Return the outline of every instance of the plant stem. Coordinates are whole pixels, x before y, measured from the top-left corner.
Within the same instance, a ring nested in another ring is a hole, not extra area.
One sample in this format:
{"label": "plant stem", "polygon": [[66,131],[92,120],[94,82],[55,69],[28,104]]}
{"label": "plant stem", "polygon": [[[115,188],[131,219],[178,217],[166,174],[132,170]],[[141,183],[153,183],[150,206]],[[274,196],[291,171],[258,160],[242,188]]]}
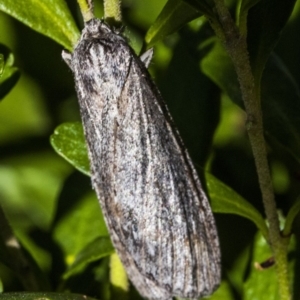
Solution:
{"label": "plant stem", "polygon": [[223,29],[223,35],[216,31],[216,34],[223,40],[225,47],[233,62],[238,78],[247,116],[246,127],[251,145],[257,171],[259,183],[266,215],[269,223],[269,241],[274,256],[281,300],[290,300],[291,296],[289,286],[287,260],[287,251],[286,244],[280,233],[279,220],[275,202],[272,182],[267,158],[267,154],[263,130],[263,125],[262,114],[260,104],[260,90],[255,84],[254,77],[251,68],[247,47],[247,42],[246,37],[240,34],[223,0],[214,0],[219,20]]}
{"label": "plant stem", "polygon": [[120,24],[122,20],[121,9],[121,4],[120,0],[104,0],[104,19],[113,25]]}
{"label": "plant stem", "polygon": [[87,22],[93,18],[94,18],[93,7],[93,0],[77,0],[84,20],[84,22]]}

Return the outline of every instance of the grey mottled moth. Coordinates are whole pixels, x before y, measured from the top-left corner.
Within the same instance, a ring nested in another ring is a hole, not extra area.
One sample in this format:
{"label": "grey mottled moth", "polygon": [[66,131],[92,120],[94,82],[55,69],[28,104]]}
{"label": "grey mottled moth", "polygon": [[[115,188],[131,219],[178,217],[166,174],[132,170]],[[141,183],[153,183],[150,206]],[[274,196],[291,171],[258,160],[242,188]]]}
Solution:
{"label": "grey mottled moth", "polygon": [[93,19],[85,24],[81,37],[72,54],[63,52],[63,57],[74,74],[83,125],[88,148],[93,186],[98,196],[113,243],[130,279],[140,293],[147,299],[168,300],[175,296],[193,299],[211,294],[220,283],[220,251],[215,222],[209,204],[194,167],[157,88],[150,77],[147,67],[152,55],[150,51],[138,58],[121,34],[98,19]]}

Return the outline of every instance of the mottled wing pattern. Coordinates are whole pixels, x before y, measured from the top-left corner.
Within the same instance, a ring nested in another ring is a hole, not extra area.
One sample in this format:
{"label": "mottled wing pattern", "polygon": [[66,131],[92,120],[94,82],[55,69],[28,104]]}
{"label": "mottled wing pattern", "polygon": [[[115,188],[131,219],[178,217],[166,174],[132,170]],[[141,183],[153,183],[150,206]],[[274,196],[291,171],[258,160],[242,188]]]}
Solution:
{"label": "mottled wing pattern", "polygon": [[71,59],[71,67],[74,73],[91,165],[93,187],[96,191],[114,244],[130,278],[142,295],[150,299],[169,299],[173,296],[195,298],[209,294],[216,288],[220,280],[220,257],[218,241],[213,215],[195,170],[177,132],[173,127],[171,119],[158,91],[141,60],[134,55],[124,39],[99,20],[94,19],[87,24]]}

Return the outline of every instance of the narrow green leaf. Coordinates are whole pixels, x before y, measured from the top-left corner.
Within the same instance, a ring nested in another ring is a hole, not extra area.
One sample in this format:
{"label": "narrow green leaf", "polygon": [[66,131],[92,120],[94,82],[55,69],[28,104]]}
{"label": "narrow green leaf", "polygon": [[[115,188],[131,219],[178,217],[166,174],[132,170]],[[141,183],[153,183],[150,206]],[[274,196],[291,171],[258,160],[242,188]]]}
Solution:
{"label": "narrow green leaf", "polygon": [[90,263],[106,256],[110,255],[114,252],[114,248],[111,242],[109,237],[97,237],[97,238],[88,244],[83,250],[78,253],[76,257],[74,262],[73,262],[65,273],[64,272],[63,279],[65,280],[71,276],[81,271]]}
{"label": "narrow green leaf", "polygon": [[154,23],[149,29],[145,37],[145,40],[148,46],[152,46],[156,42],[173,33],[177,31],[180,27],[202,15],[202,13],[181,0],[169,0],[166,4]]}
{"label": "narrow green leaf", "polygon": [[[11,236],[10,240],[3,241],[2,236],[0,239],[0,259],[1,263],[5,265],[12,272],[16,274],[20,282],[26,291],[27,290],[32,291],[37,290],[42,291],[46,291],[50,289],[50,285],[45,275],[41,270],[32,256],[19,242],[15,237]],[[0,279],[0,299],[4,288],[2,285],[1,278]],[[5,230],[2,225],[1,232]],[[24,268],[26,268],[26,273],[24,272]]]}
{"label": "narrow green leaf", "polygon": [[241,34],[245,35],[246,37],[247,31],[247,18],[249,9],[260,1],[262,0],[242,0],[241,2],[239,16],[239,27]]}
{"label": "narrow green leaf", "polygon": [[[263,120],[265,129],[266,137],[272,144],[277,143],[300,162],[300,126],[299,122],[300,102],[300,93],[299,88],[291,75],[283,64],[275,54],[272,54],[268,62],[261,81]],[[222,90],[228,94],[232,101],[242,108],[244,108],[239,85],[237,77],[231,60],[220,43],[216,42],[211,50],[206,57],[202,60],[201,65],[203,72],[217,84]]]}
{"label": "narrow green leaf", "polygon": [[260,1],[262,0],[242,0],[241,3],[240,10],[241,12],[245,12],[249,10],[249,9],[255,5]]}
{"label": "narrow green leaf", "polygon": [[68,293],[33,293],[22,292],[18,293],[5,293],[1,294],[0,298],[3,300],[97,300],[97,299],[89,297],[85,295],[74,294]]}
{"label": "narrow green leaf", "polygon": [[215,16],[214,11],[213,13],[213,8],[210,6],[206,0],[182,0],[182,1],[187,3],[192,6],[195,10],[199,11],[207,17],[212,18],[216,17]]}
{"label": "narrow green leaf", "polygon": [[112,286],[112,298],[120,299],[124,299],[125,300],[129,299],[128,295],[129,285],[127,274],[121,261],[117,253],[115,253],[110,256],[110,282]]}
{"label": "narrow green leaf", "polygon": [[10,50],[4,45],[0,43],[0,96],[0,100],[4,98],[16,84],[20,77],[20,74],[19,69],[13,66],[14,61],[14,57]]}
{"label": "narrow green leaf", "polygon": [[89,162],[88,158],[86,145],[84,137],[82,125],[78,121],[73,123],[66,123],[59,125],[51,136],[50,139],[51,144],[55,151],[73,165],[77,169],[86,175],[90,176],[89,169]]}
{"label": "narrow green leaf", "polygon": [[49,37],[57,42],[70,51],[72,51],[74,45],[80,36],[74,20],[69,10],[65,1],[61,0],[46,0],[42,1],[38,0],[20,0],[16,1],[12,0],[0,0],[0,10],[8,14],[22,22],[31,28]]}
{"label": "narrow green leaf", "polygon": [[4,65],[4,58],[3,54],[0,53],[0,79],[3,73]]}
{"label": "narrow green leaf", "polygon": [[229,187],[227,186],[212,175],[206,172],[207,185],[211,201],[212,210],[216,213],[226,213],[235,214],[241,216],[250,220],[255,224],[262,233],[266,240],[268,239],[268,229],[264,220],[262,216],[253,206],[237,193]]}
{"label": "narrow green leaf", "polygon": [[267,61],[271,53],[279,39],[282,30],[286,24],[291,14],[296,1],[297,0],[261,0],[248,11],[247,28],[248,36],[247,34],[248,47],[252,68],[256,82],[259,85],[260,80]]}
{"label": "narrow green leaf", "polygon": [[249,261],[251,257],[253,249],[251,244],[250,244],[245,247],[242,252],[237,253],[234,261],[226,271],[226,277],[230,283],[232,289],[234,289],[236,293],[237,294],[241,295],[243,293],[245,276],[248,272],[249,265]]}
{"label": "narrow green leaf", "polygon": [[299,213],[300,209],[300,198],[297,199],[297,200],[290,209],[287,215],[285,224],[283,232],[283,236],[288,236],[291,234],[292,230],[292,226],[294,221],[296,217]]}

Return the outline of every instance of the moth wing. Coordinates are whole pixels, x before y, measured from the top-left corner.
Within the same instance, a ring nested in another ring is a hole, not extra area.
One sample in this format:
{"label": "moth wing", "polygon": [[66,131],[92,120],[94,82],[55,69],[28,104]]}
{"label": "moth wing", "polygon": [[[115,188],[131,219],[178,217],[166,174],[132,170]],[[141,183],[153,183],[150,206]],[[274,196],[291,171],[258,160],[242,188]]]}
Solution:
{"label": "moth wing", "polygon": [[107,220],[114,243],[131,279],[144,296],[154,299],[166,299],[171,295],[194,298],[210,294],[218,286],[220,279],[220,255],[217,234],[214,221],[210,207],[195,170],[178,134],[173,128],[171,118],[155,86],[149,78],[148,74],[143,65],[136,58],[131,61],[130,70],[121,96],[118,100],[118,112],[115,120],[114,139],[114,172],[105,178],[112,181],[112,188],[104,204],[107,212]]}
{"label": "moth wing", "polygon": [[145,52],[139,57],[142,62],[143,62],[146,67],[147,68],[148,68],[150,64],[153,57],[154,50],[152,49],[154,48],[151,48]]}
{"label": "moth wing", "polygon": [[151,80],[144,63],[134,55],[123,38],[111,31],[108,26],[95,19],[86,25],[81,38],[72,56],[71,68],[74,72],[77,91],[91,165],[91,170],[93,186],[97,193],[115,247],[128,273],[129,277],[142,295],[149,299],[166,300],[174,296],[186,298],[195,298],[210,294],[220,282],[220,255],[216,229],[210,207],[195,170],[176,130],[173,129],[172,121],[156,87]]}

